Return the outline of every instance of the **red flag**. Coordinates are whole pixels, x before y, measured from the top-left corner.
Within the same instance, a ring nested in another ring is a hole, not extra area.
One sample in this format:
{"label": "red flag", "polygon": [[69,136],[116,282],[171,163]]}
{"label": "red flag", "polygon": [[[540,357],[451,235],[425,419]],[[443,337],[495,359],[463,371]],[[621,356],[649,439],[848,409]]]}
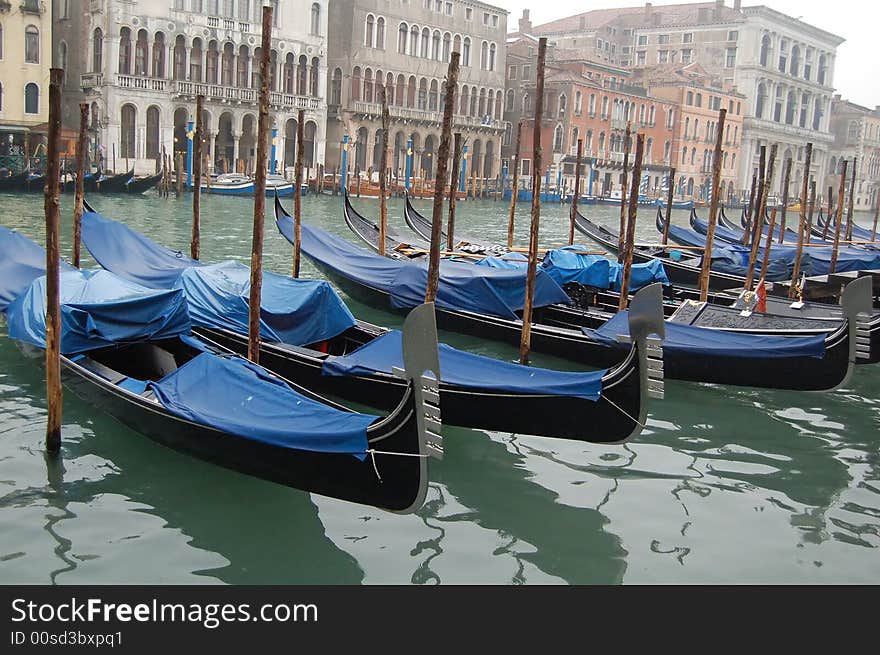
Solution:
{"label": "red flag", "polygon": [[762,313],[766,313],[766,296],[767,298],[765,283],[762,277],[756,288],[757,302],[755,307],[755,311]]}

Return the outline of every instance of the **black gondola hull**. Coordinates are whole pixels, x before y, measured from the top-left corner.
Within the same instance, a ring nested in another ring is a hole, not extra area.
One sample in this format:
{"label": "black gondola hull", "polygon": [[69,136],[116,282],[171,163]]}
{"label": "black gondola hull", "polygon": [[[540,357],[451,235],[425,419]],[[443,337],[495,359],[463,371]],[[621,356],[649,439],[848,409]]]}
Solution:
{"label": "black gondola hull", "polygon": [[319,453],[280,447],[223,433],[179,418],[148,399],[127,392],[62,357],[64,383],[86,401],[103,410],[133,430],[167,447],[236,471],[309,492],[397,511],[407,511],[418,501],[423,480],[424,463],[419,455],[416,419],[412,401],[387,430],[388,436],[375,446],[381,451],[404,453],[406,456],[375,454],[375,465],[383,479],[377,477],[371,456],[361,460],[351,455]]}

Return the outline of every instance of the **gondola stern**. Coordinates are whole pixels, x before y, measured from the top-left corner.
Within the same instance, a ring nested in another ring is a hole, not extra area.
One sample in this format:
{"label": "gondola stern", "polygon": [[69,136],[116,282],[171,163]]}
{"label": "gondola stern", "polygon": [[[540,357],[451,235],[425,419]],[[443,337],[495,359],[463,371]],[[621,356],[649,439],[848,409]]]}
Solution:
{"label": "gondola stern", "polygon": [[634,296],[630,304],[628,319],[630,336],[636,347],[639,359],[641,398],[639,416],[632,437],[641,432],[647,418],[647,399],[661,400],[664,398],[664,380],[663,341],[666,335],[663,308],[663,292],[661,283],[653,283],[639,290]]}
{"label": "gondola stern", "polygon": [[841,296],[841,306],[848,321],[849,337],[849,365],[847,375],[839,386],[842,386],[848,382],[857,358],[871,359],[871,334],[870,323],[873,310],[873,283],[871,275],[867,275],[851,282],[845,287]]}

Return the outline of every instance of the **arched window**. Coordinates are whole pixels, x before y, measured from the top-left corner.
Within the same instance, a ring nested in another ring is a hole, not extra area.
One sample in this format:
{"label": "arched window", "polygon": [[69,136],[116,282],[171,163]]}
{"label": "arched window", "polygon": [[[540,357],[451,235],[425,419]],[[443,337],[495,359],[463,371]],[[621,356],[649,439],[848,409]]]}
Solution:
{"label": "arched window", "polygon": [[201,39],[197,37],[193,41],[190,51],[190,73],[189,80],[196,82],[202,82],[202,43]]}
{"label": "arched window", "polygon": [[[310,34],[315,35],[320,35],[320,12],[321,8],[319,3],[315,2],[311,5],[310,20]],[[273,14],[277,14],[277,12],[273,12]]]}
{"label": "arched window", "polygon": [[800,69],[800,50],[799,46],[795,45],[792,49],[790,69],[791,76],[798,76]]}
{"label": "arched window", "polygon": [[[186,44],[184,35],[178,35],[175,41],[175,45],[173,54],[174,72],[174,80],[186,80]],[[216,83],[216,65],[217,61],[215,57],[214,62],[214,70],[215,78],[212,82],[209,78],[209,83]],[[216,48],[216,42],[212,42],[215,48]],[[211,54],[209,51],[209,58]]]}
{"label": "arched window", "polygon": [[[165,78],[165,37],[163,32],[157,32],[154,37],[154,42],[152,48],[152,76],[158,78]],[[199,66],[201,65],[199,61]]]}
{"label": "arched window", "polygon": [[429,28],[425,27],[422,31],[421,35],[420,48],[420,56],[423,58],[429,58],[429,54],[431,35]]}
{"label": "arched window", "polygon": [[558,98],[558,109],[557,114],[558,118],[562,119],[565,117],[567,101],[567,96],[564,94],[560,94]]}
{"label": "arched window", "polygon": [[502,91],[498,90],[495,95],[495,99],[494,116],[496,120],[500,120],[502,116]]}
{"label": "arched window", "polygon": [[686,117],[685,124],[684,134],[684,138],[686,141],[689,137],[690,131],[690,117]]}
{"label": "arched window", "polygon": [[[306,55],[300,55],[298,60],[296,90],[297,95],[306,96],[308,73],[308,61]],[[360,78],[359,69],[355,69],[358,71],[358,78]]]}
{"label": "arched window", "polygon": [[285,94],[294,94],[295,90],[296,78],[295,80],[296,66],[293,53],[287,53],[283,67],[283,76],[282,74],[283,83],[282,87]]}
{"label": "arched window", "polygon": [[145,156],[148,158],[157,158],[159,155],[160,112],[158,107],[154,106],[150,106],[147,110],[146,117],[146,149]]}
{"label": "arched window", "polygon": [[372,14],[368,14],[366,18],[364,41],[364,46],[371,48],[375,46],[375,18]]}
{"label": "arched window", "polygon": [[40,59],[40,39],[39,30],[34,25],[28,25],[25,29],[25,63],[39,63]]}
{"label": "arched window", "polygon": [[581,91],[576,91],[575,96],[574,109],[574,113],[576,116],[580,116],[582,111],[582,95]]}
{"label": "arched window", "polygon": [[603,96],[602,103],[602,115],[603,119],[608,119],[609,104],[609,100],[608,96]]}
{"label": "arched window", "polygon": [[529,93],[525,92],[522,99],[522,113],[527,114],[532,111],[532,106],[531,97]]}
{"label": "arched window", "polygon": [[492,71],[496,71],[496,44],[492,43],[489,47],[489,65],[488,70]]}
{"label": "arched window", "polygon": [[[95,28],[93,35],[92,69],[92,72],[101,73],[103,68],[103,34],[101,28]],[[2,32],[0,32],[0,42],[2,42]]]}
{"label": "arched window", "polygon": [[824,107],[821,98],[817,97],[815,101],[814,114],[812,129],[815,130],[819,130],[820,128],[822,118],[824,114]]}
{"label": "arched window", "polygon": [[379,17],[376,22],[376,32],[375,47],[378,49],[385,50],[385,20],[383,17]]}
{"label": "arched window", "polygon": [[554,132],[554,142],[553,146],[554,152],[561,152],[563,148],[564,131],[562,125],[558,124]]}
{"label": "arched window", "polygon": [[770,36],[765,34],[762,38],[761,44],[760,55],[760,65],[767,66],[769,61],[769,58],[771,42]]}
{"label": "arched window", "polygon": [[351,80],[351,99],[354,101],[361,101],[361,96],[362,85],[361,78],[361,71],[360,67],[354,67]]}
{"label": "arched window", "polygon": [[593,134],[592,130],[587,130],[586,137],[585,148],[585,152],[590,153],[592,152],[592,146]]}
{"label": "arched window", "polygon": [[318,76],[320,60],[316,57],[313,57],[311,67],[309,81],[309,94],[313,97],[318,97]]}
{"label": "arched window", "polygon": [[572,131],[571,141],[570,141],[572,149],[576,148],[578,141],[580,137],[579,128],[575,127],[571,129]]}
{"label": "arched window", "polygon": [[399,25],[398,40],[398,47],[397,51],[401,54],[405,54],[406,52],[408,29],[408,25],[402,21]]}
{"label": "arched window", "polygon": [[418,56],[418,52],[419,28],[414,24],[410,29],[410,34],[408,52],[409,56]]}
{"label": "arched window", "polygon": [[364,70],[363,77],[363,93],[362,97],[365,102],[373,102],[373,75],[372,71],[369,67]]}
{"label": "arched window", "polygon": [[217,65],[220,59],[220,54],[217,50],[217,41],[211,41],[208,45],[208,53],[205,57],[205,81],[209,84],[217,84]]}
{"label": "arched window", "polygon": [[148,35],[145,29],[138,30],[138,33],[135,48],[135,62],[134,75],[147,76],[148,48]]}
{"label": "arched window", "polygon": [[410,76],[408,81],[407,90],[407,102],[406,106],[410,108],[414,108],[416,101],[416,80],[415,76]]}
{"label": "arched window", "polygon": [[406,78],[402,75],[398,75],[396,85],[394,96],[395,105],[402,107],[406,106]]}
{"label": "arched window", "polygon": [[428,95],[427,81],[425,78],[421,78],[419,82],[418,95],[418,102],[417,107],[421,110],[427,110],[427,93]]}
{"label": "arched window", "polygon": [[336,68],[333,73],[331,82],[330,99],[330,106],[337,106],[341,105],[342,72],[341,68]]}
{"label": "arched window", "polygon": [[431,111],[438,111],[438,85],[437,80],[432,80],[431,83],[429,93],[428,109]]}
{"label": "arched window", "polygon": [[443,36],[442,57],[442,61],[449,62],[450,58],[451,50],[451,35],[449,32],[445,32]]}
{"label": "arched window", "polygon": [[481,45],[480,60],[480,70],[488,70],[488,44],[486,41],[482,41]]}
{"label": "arched window", "polygon": [[664,145],[664,163],[668,165],[670,162],[671,153],[671,149],[672,145],[670,141],[666,141]]}
{"label": "arched window", "polygon": [[606,135],[604,131],[600,132],[598,140],[598,150],[601,154],[601,152],[605,151],[606,139]]}
{"label": "arched window", "polygon": [[766,88],[763,82],[758,85],[756,97],[756,108],[755,113],[756,117],[760,119],[764,118],[767,95]]}
{"label": "arched window", "polygon": [[[242,44],[239,48],[236,71],[236,83],[239,88],[248,88],[249,74],[248,65],[250,61],[250,55],[248,46]],[[291,69],[290,74],[293,75],[295,66],[291,59]],[[293,85],[291,82],[291,88],[290,93],[293,93]]]}
{"label": "arched window", "polygon": [[810,94],[804,92],[801,97],[801,101],[799,121],[799,126],[806,129],[808,109],[810,100]]}
{"label": "arched window", "polygon": [[39,114],[39,88],[37,84],[33,83],[28,83],[25,87],[25,114]]}
{"label": "arched window", "polygon": [[787,99],[785,120],[786,124],[791,125],[794,121],[797,105],[795,92],[793,90],[788,93]]}
{"label": "arched window", "polygon": [[62,40],[59,44],[57,55],[57,59],[56,66],[63,71],[65,71],[67,67],[68,52],[68,48],[66,42]]}
{"label": "arched window", "polygon": [[486,115],[486,89],[479,89],[479,101],[478,108],[476,114],[481,118]]}
{"label": "arched window", "polygon": [[463,41],[462,52],[462,56],[461,58],[463,66],[470,66],[470,61],[471,41],[469,37],[464,37]]}
{"label": "arched window", "polygon": [[826,80],[827,66],[827,58],[825,54],[821,54],[819,58],[818,71],[817,82],[821,85],[825,85]]}
{"label": "arched window", "polygon": [[131,35],[128,27],[123,27],[120,31],[119,53],[118,62],[118,73],[121,74],[126,75],[130,74],[131,58]]}
{"label": "arched window", "polygon": [[431,58],[435,60],[441,60],[441,35],[439,31],[434,31],[432,38],[432,45]]}
{"label": "arched window", "polygon": [[136,140],[136,108],[130,104],[125,104],[121,109],[120,142],[120,157],[125,158],[136,158],[136,150],[135,146]]}

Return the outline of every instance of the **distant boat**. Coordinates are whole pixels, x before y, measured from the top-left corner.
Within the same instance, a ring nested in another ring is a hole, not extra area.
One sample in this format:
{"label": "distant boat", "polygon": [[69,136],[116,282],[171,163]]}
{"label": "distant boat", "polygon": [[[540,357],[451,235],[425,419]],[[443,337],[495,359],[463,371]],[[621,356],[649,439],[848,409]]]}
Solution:
{"label": "distant boat", "polygon": [[[254,196],[255,187],[253,177],[238,173],[230,173],[218,176],[216,180],[209,184],[204,180],[201,185],[202,191],[213,194],[237,196]],[[280,175],[268,174],[266,180],[266,196],[272,196],[276,193],[280,196],[294,196],[294,184]],[[307,185],[303,184],[303,188],[307,191]]]}

